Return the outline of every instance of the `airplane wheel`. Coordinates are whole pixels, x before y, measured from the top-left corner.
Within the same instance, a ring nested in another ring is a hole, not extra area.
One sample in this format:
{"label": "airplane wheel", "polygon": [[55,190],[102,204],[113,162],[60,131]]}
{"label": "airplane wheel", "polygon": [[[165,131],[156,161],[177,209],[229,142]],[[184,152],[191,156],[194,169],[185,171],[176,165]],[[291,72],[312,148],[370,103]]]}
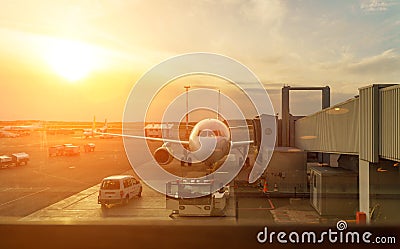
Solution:
{"label": "airplane wheel", "polygon": [[184,158],[182,158],[180,162],[180,165],[183,166],[185,165]]}
{"label": "airplane wheel", "polygon": [[188,158],[188,166],[192,166],[192,159],[190,158]]}

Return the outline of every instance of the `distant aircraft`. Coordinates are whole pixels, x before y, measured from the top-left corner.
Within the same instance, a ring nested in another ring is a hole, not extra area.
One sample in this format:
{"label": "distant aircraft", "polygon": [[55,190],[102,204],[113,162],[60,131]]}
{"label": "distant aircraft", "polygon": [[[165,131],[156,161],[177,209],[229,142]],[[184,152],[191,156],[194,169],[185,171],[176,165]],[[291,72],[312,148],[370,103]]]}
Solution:
{"label": "distant aircraft", "polygon": [[27,135],[30,135],[31,132],[38,129],[42,128],[43,127],[39,124],[35,125],[25,125],[9,126],[5,126],[0,130],[1,132],[0,137],[15,137]]}
{"label": "distant aircraft", "polygon": [[85,138],[94,137],[100,133],[105,135],[100,135],[100,138],[108,138],[108,134],[107,136],[106,134],[108,130],[108,126],[107,119],[105,119],[104,127],[96,129],[96,120],[95,115],[93,121],[92,126],[92,128],[88,129],[84,129],[83,131],[83,135]]}
{"label": "distant aircraft", "polygon": [[40,125],[22,125],[20,126],[4,126],[2,129],[2,130],[7,131],[32,131],[43,127]]}
{"label": "distant aircraft", "polygon": [[2,130],[0,130],[0,138],[12,138],[19,137],[19,134],[6,131]]}

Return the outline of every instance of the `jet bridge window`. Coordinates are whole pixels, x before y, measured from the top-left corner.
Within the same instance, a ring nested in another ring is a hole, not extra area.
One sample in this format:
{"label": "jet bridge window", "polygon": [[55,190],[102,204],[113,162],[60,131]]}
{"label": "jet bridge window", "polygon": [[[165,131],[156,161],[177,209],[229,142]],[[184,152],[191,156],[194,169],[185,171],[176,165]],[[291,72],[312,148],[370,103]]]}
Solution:
{"label": "jet bridge window", "polygon": [[209,130],[201,130],[200,132],[199,130],[198,136],[201,137],[209,137]]}

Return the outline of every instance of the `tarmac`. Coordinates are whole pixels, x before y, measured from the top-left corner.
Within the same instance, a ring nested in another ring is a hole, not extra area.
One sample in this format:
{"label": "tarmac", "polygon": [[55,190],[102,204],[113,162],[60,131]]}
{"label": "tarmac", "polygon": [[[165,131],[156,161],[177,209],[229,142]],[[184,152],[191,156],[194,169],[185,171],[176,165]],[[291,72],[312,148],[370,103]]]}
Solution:
{"label": "tarmac", "polygon": [[100,206],[97,202],[99,184],[98,184],[22,218],[18,220],[24,223],[28,222],[53,223],[74,223],[118,221],[119,222],[149,221],[156,222],[165,221],[187,223],[230,224],[264,224],[287,225],[297,224],[298,225],[311,225],[326,224],[330,222],[327,219],[321,218],[315,210],[311,207],[307,198],[270,198],[257,189],[252,189],[252,194],[236,196],[234,192],[238,190],[233,187],[229,203],[229,205],[223,217],[179,217],[179,215],[171,215],[172,210],[165,209],[165,195],[159,193],[143,184],[143,193],[141,198],[136,197],[126,205],[113,205],[105,209]]}
{"label": "tarmac", "polygon": [[[288,197],[280,198],[275,195],[265,194],[257,187],[249,187],[237,186],[232,182],[232,192],[228,207],[224,217],[188,217],[170,216],[172,210],[167,210],[165,196],[143,184],[143,197],[131,200],[128,205],[115,205],[103,210],[97,202],[97,195],[101,179],[108,175],[125,173],[134,174],[126,157],[121,138],[107,139],[91,138],[87,139],[77,138],[66,135],[59,135],[47,136],[43,133],[37,132],[28,137],[0,140],[3,155],[19,151],[25,151],[31,155],[31,162],[26,166],[3,169],[0,175],[0,216],[3,223],[10,219],[25,223],[36,222],[45,224],[54,222],[69,223],[83,222],[128,221],[149,221],[154,222],[159,221],[201,224],[207,223],[214,224],[280,224],[284,225],[295,224],[325,224],[331,220],[321,217],[311,206],[308,198],[292,198]],[[48,146],[68,142],[82,146],[88,142],[96,144],[96,150],[76,157],[49,157],[47,151]],[[181,167],[178,161],[174,161],[164,169],[178,176],[191,177],[197,177],[206,172],[204,165],[194,165],[190,167]],[[246,181],[250,168],[246,168],[237,176],[236,181]],[[160,143],[149,143],[150,151],[158,148]]]}

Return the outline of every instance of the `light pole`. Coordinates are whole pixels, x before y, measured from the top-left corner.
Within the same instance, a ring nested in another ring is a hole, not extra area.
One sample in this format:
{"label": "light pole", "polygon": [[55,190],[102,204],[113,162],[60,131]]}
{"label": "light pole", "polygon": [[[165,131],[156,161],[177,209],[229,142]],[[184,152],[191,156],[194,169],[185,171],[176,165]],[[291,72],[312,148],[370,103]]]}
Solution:
{"label": "light pole", "polygon": [[186,90],[186,136],[187,138],[189,134],[188,125],[189,114],[188,107],[188,91],[190,87],[189,84],[188,86],[184,86],[184,87]]}

